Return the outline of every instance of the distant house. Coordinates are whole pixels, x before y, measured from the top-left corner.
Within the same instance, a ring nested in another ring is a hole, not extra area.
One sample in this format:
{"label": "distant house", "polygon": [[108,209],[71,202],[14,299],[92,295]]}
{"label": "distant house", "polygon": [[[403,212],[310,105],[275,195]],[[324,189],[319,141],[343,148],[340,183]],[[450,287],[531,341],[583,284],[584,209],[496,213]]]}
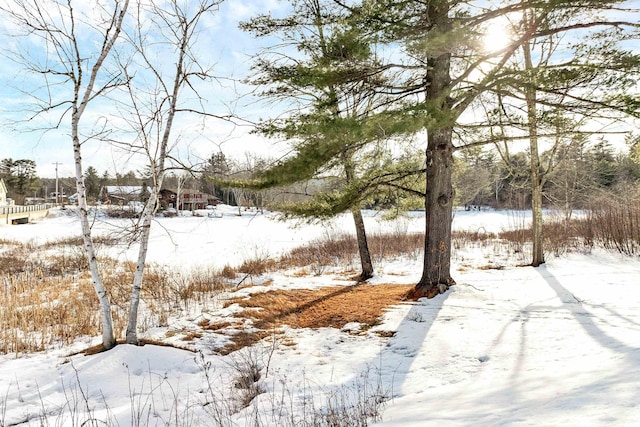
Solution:
{"label": "distant house", "polygon": [[64,189],[60,192],[50,192],[47,200],[51,202],[57,203],[58,202],[66,203],[67,199],[67,195],[64,193]]}
{"label": "distant house", "polygon": [[0,205],[6,205],[7,203],[7,188],[3,180],[3,179],[0,178]]}
{"label": "distant house", "polygon": [[187,210],[205,209],[207,205],[216,205],[218,202],[218,198],[214,196],[198,191],[191,189],[181,189],[179,192],[175,189],[162,189],[159,193],[159,202],[163,209],[174,208],[172,209]]}
{"label": "distant house", "polygon": [[148,189],[143,186],[119,186],[105,186],[101,188],[99,198],[103,203],[121,205],[125,205],[131,202],[141,202],[148,197]]}
{"label": "distant house", "polygon": [[25,205],[35,205],[42,204],[46,203],[46,202],[45,198],[39,197],[25,197],[25,202],[24,200]]}

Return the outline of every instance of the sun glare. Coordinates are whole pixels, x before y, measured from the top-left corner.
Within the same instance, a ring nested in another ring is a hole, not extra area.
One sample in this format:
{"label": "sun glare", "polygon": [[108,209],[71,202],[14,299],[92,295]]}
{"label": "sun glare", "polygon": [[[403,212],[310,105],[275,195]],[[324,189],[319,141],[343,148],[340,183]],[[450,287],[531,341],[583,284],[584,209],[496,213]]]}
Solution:
{"label": "sun glare", "polygon": [[506,47],[511,41],[511,33],[509,29],[509,22],[506,20],[494,20],[486,28],[483,38],[483,47],[486,52],[493,52],[498,51]]}

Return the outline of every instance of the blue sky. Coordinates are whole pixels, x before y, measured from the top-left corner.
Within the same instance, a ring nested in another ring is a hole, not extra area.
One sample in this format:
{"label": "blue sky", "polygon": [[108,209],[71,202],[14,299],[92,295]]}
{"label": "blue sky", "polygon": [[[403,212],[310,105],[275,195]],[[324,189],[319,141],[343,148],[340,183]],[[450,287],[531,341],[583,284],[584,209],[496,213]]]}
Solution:
{"label": "blue sky", "polygon": [[[230,110],[253,119],[267,116],[268,112],[248,97],[238,97],[249,90],[229,79],[240,79],[246,77],[250,64],[250,55],[260,48],[260,42],[238,29],[238,23],[260,13],[271,11],[276,14],[284,7],[284,3],[277,0],[230,0],[222,3],[220,11],[203,23],[197,51],[205,61],[214,65],[214,74],[223,78],[213,85],[209,84],[200,88],[207,103],[206,107],[210,113],[224,115]],[[60,176],[74,176],[73,154],[69,132],[65,129],[44,132],[34,131],[35,122],[11,124],[16,121],[23,121],[31,115],[25,108],[27,99],[24,88],[35,91],[42,81],[25,78],[24,70],[6,56],[18,50],[18,40],[10,35],[16,31],[7,20],[0,20],[0,39],[5,50],[0,71],[0,158],[31,159],[36,161],[38,174],[43,177],[55,177],[55,162],[60,163],[58,172]],[[241,158],[249,151],[265,156],[277,155],[277,148],[273,149],[273,143],[255,135],[248,135],[248,127],[237,127],[219,120],[208,120],[203,130],[201,120],[195,117],[187,117],[176,123],[173,134],[181,147],[175,153],[183,160],[194,163],[221,149],[228,155]],[[141,169],[141,161],[104,143],[93,142],[83,145],[83,167],[93,166],[102,174],[106,169],[113,177],[115,169],[123,173]],[[100,114],[99,110],[88,110],[86,118]],[[29,47],[30,52],[43,47],[32,43]]]}
{"label": "blue sky", "polygon": [[[250,56],[268,41],[256,39],[238,29],[238,23],[258,14],[271,11],[276,15],[284,13],[287,2],[279,0],[228,0],[222,3],[219,12],[203,23],[197,51],[205,61],[214,65],[214,74],[222,78],[217,83],[199,87],[199,91],[206,100],[208,112],[218,114],[227,114],[230,110],[244,117],[254,120],[273,116],[273,108],[248,96],[238,97],[247,93],[249,89],[232,80],[247,77],[250,64]],[[63,127],[59,130],[44,133],[32,131],[36,122],[23,123],[14,130],[13,121],[24,121],[30,114],[24,110],[26,98],[23,92],[36,92],[39,85],[42,90],[42,80],[26,79],[24,71],[7,57],[18,50],[18,40],[10,36],[17,31],[7,19],[0,19],[0,39],[5,55],[0,57],[2,64],[0,68],[0,158],[27,159],[35,160],[38,167],[38,174],[43,177],[53,177],[55,173],[55,163],[59,163],[59,176],[74,176],[73,152],[68,131]],[[173,135],[180,145],[174,154],[187,163],[196,163],[221,150],[229,156],[242,160],[249,151],[264,157],[276,157],[282,154],[286,145],[265,139],[248,133],[249,127],[236,127],[229,123],[218,120],[208,120],[203,128],[201,120],[192,116],[175,123]],[[144,162],[105,143],[92,142],[83,145],[83,167],[94,166],[101,175],[106,170],[113,176],[116,170],[123,173],[142,169]],[[85,118],[98,117],[101,106],[88,112]],[[29,46],[30,52],[34,52],[45,47],[36,43]],[[76,0],[76,4],[85,7],[92,3]],[[632,0],[627,4],[640,5],[640,0]]]}

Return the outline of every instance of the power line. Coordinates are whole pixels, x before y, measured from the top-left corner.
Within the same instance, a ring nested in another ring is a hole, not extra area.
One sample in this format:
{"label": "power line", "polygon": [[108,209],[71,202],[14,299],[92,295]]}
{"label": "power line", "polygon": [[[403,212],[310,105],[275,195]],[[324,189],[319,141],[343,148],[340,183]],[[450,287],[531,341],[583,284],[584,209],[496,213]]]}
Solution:
{"label": "power line", "polygon": [[56,206],[58,203],[59,196],[58,171],[58,166],[63,164],[59,162],[54,162],[51,164],[55,165],[55,169],[56,189],[56,193],[55,200]]}

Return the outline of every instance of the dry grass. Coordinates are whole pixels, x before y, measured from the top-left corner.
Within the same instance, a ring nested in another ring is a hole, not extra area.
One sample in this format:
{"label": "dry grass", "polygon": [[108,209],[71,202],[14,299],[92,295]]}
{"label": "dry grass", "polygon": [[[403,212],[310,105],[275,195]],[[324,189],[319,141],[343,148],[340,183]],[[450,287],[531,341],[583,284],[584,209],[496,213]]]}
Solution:
{"label": "dry grass", "polygon": [[243,273],[249,275],[260,275],[270,271],[274,271],[276,268],[276,264],[275,260],[269,258],[263,257],[258,257],[244,261],[238,268],[238,272]]}
{"label": "dry grass", "polygon": [[[1,240],[0,255],[0,353],[24,353],[44,350],[53,346],[66,345],[83,336],[97,336],[100,331],[98,304],[88,275],[86,261],[78,238],[69,238],[40,245]],[[323,274],[329,266],[353,272],[358,259],[357,245],[352,235],[332,235],[294,250],[276,259],[258,253],[237,268],[226,266],[221,270],[202,268],[181,274],[158,265],[148,265],[145,273],[142,299],[144,308],[139,323],[140,333],[154,326],[168,326],[169,319],[177,313],[219,304],[220,294],[232,288],[252,286],[252,279],[270,271],[296,269],[294,275]],[[359,284],[345,287],[335,287],[313,290],[282,290],[256,294],[250,298],[232,300],[246,309],[240,316],[251,320],[260,333],[234,335],[234,344],[222,350],[226,352],[254,343],[285,324],[300,328],[341,327],[350,322],[357,322],[367,326],[374,325],[387,308],[405,299],[411,286]],[[561,220],[545,222],[545,250],[559,255],[570,250],[589,248],[598,245],[628,254],[640,253],[640,204],[635,200],[613,201],[608,199],[598,205],[584,218],[567,222]],[[123,338],[135,265],[100,257],[104,281],[113,304],[114,327],[118,340]],[[494,251],[521,252],[531,239],[531,231],[516,219],[516,229],[495,234],[483,232],[454,232],[452,237],[454,250],[480,245]],[[375,264],[400,256],[418,257],[423,249],[423,234],[400,232],[369,236],[369,245]],[[238,319],[238,323],[200,324],[201,331],[237,328],[242,319]],[[115,245],[118,241],[108,237],[96,238],[97,245]],[[488,264],[481,268],[502,268],[499,264]],[[196,339],[199,334],[193,333],[186,339]]]}
{"label": "dry grass", "polygon": [[[359,262],[359,255],[357,241],[353,235],[339,234],[315,240],[303,246],[294,249],[281,257],[272,265],[272,269],[287,269],[296,268],[301,269],[296,274],[303,276],[308,275],[320,276],[326,272],[328,267],[341,268],[346,272],[356,273],[356,269]],[[379,263],[392,258],[403,256],[416,257],[423,249],[423,235],[419,233],[391,233],[387,234],[370,234],[367,239],[373,263]]]}
{"label": "dry grass", "polygon": [[27,273],[4,277],[4,288],[0,295],[0,353],[24,353],[41,351],[53,345],[67,345],[79,337],[87,335],[91,336],[99,334],[99,323],[96,299],[86,281],[75,282],[69,278],[45,277]]}
{"label": "dry grass", "polygon": [[[6,241],[0,254],[0,353],[14,354],[42,351],[52,347],[68,345],[80,337],[100,335],[100,323],[98,302],[87,269],[86,257],[78,247],[76,239],[67,239],[55,242],[48,242],[40,246]],[[154,326],[167,325],[169,317],[175,314],[176,310],[187,309],[194,304],[210,304],[222,290],[229,286],[228,280],[212,269],[195,269],[187,274],[180,274],[150,263],[145,272],[142,300],[144,308],[138,322],[140,333]],[[111,300],[114,329],[117,339],[122,339],[126,328],[127,315],[135,267],[135,263],[122,263],[110,258],[99,257],[103,279]],[[109,244],[110,240],[102,238],[101,243]]]}

